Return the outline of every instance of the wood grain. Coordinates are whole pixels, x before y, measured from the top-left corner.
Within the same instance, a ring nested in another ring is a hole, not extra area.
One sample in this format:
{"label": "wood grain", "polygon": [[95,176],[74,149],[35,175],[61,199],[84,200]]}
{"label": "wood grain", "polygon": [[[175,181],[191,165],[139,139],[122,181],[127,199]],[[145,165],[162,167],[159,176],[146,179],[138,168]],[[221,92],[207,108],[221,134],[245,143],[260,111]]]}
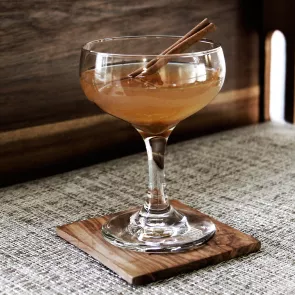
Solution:
{"label": "wood grain", "polygon": [[263,47],[263,53],[264,57],[262,63],[264,67],[264,83],[263,104],[263,121],[269,121],[270,119],[270,97],[271,81],[270,77],[271,69],[271,54],[272,50],[271,45],[271,40],[273,33],[274,32],[268,32],[266,36],[262,45]]}
{"label": "wood grain", "polygon": [[195,1],[150,0],[136,3],[125,0],[119,2],[114,0],[108,1],[44,1],[31,0],[27,1],[0,1],[2,33],[0,47],[3,58],[0,65],[1,96],[0,121],[0,131],[6,131],[98,114],[97,108],[86,100],[80,88],[78,77],[78,72],[80,49],[85,42],[98,38],[122,35],[159,34],[184,34],[199,21],[205,17],[210,17],[218,27],[218,31],[210,36],[222,43],[227,61],[227,77],[224,87],[224,91],[258,85],[258,35],[255,20],[257,9],[250,12],[252,0],[245,6],[244,1],[230,0],[223,1],[222,5],[216,0],[209,1],[204,5]]}
{"label": "wood grain", "polygon": [[[96,106],[87,101],[79,85],[78,68],[81,45],[90,40],[105,37],[124,35],[161,34],[184,34],[203,18],[208,17],[217,25],[218,31],[210,37],[222,43],[227,65],[227,75],[223,89],[224,95],[259,87],[259,49],[260,22],[262,10],[255,0],[224,0],[220,6],[220,0],[214,0],[201,3],[197,1],[168,0],[126,1],[104,0],[46,1],[11,1],[5,0],[0,2],[1,28],[0,48],[2,56],[0,67],[0,184],[9,184],[78,167],[143,149],[143,145],[135,131],[124,122],[105,120],[105,115],[94,124],[92,119],[102,115]],[[256,94],[244,92],[243,99],[234,100],[232,95],[230,102],[217,105],[211,104],[198,114],[181,123],[172,136],[172,141],[197,136],[205,133],[259,122],[259,90]],[[120,144],[120,148],[115,148],[114,144]],[[81,119],[84,125],[80,127]]]}
{"label": "wood grain", "polygon": [[[125,122],[105,114],[93,116],[26,128],[1,133],[0,140],[0,186],[7,185],[34,178],[53,174],[77,168],[140,151],[144,151],[144,145],[142,139],[132,126]],[[234,91],[229,91],[219,94],[211,104],[195,115],[181,122],[172,134],[169,143],[191,138],[205,134],[257,122],[258,121],[259,87],[253,87]]]}
{"label": "wood grain", "polygon": [[[206,266],[219,263],[237,257],[258,251],[261,245],[258,240],[229,226],[211,218],[215,224],[217,229],[216,234],[207,243],[195,250],[182,253],[172,254],[153,254],[141,253],[122,249],[114,246],[105,241],[101,234],[101,226],[114,215],[109,215],[76,222],[58,227],[57,234],[64,239],[95,258],[116,273],[130,284],[139,285],[145,284],[173,276],[180,273],[199,269]],[[176,208],[183,209],[194,212],[196,215],[205,216],[202,213],[175,200],[171,200],[171,204]]]}

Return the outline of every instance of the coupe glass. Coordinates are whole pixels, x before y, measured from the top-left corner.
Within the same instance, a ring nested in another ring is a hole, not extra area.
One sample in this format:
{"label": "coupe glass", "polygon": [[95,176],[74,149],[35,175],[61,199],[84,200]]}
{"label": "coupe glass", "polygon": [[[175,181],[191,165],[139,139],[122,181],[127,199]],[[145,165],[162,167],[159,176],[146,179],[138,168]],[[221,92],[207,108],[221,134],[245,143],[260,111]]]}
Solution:
{"label": "coupe glass", "polygon": [[[162,55],[157,54],[178,40],[180,36],[139,36],[135,37],[126,37],[110,38],[92,41],[84,45],[82,49],[80,63],[80,81],[86,97],[107,113],[131,123],[140,134],[145,142],[148,159],[149,182],[144,204],[140,210],[130,210],[122,214],[118,214],[103,226],[102,231],[104,238],[114,245],[142,252],[180,252],[202,244],[213,236],[216,230],[213,222],[208,218],[204,218],[187,211],[176,208],[170,205],[165,190],[164,159],[166,144],[169,136],[179,122],[195,113],[207,105],[219,92],[223,84],[225,76],[225,61],[221,46],[209,40],[204,39],[190,47],[186,52],[180,54]],[[156,72],[151,74],[147,70],[148,62],[155,59],[161,60],[163,66]],[[133,78],[129,74],[142,67],[142,74]],[[181,198],[181,194],[175,197]]]}

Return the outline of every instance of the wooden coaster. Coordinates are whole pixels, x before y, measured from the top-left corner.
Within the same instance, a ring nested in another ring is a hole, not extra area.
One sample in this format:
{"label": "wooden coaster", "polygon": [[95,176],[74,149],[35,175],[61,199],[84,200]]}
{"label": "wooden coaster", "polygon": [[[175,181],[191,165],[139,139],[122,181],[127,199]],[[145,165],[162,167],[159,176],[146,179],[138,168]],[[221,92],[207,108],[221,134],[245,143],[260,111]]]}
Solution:
{"label": "wooden coaster", "polygon": [[[145,284],[173,276],[180,273],[198,269],[243,255],[258,251],[261,245],[260,241],[212,218],[211,219],[215,224],[217,229],[216,233],[208,242],[197,249],[182,253],[164,254],[155,254],[135,252],[116,247],[105,241],[101,234],[101,227],[107,220],[114,216],[123,212],[105,216],[80,221],[57,227],[57,234],[64,239],[90,255],[109,268],[116,273],[130,284],[138,285]],[[204,214],[175,200],[171,200],[173,207],[192,211],[201,216]]]}

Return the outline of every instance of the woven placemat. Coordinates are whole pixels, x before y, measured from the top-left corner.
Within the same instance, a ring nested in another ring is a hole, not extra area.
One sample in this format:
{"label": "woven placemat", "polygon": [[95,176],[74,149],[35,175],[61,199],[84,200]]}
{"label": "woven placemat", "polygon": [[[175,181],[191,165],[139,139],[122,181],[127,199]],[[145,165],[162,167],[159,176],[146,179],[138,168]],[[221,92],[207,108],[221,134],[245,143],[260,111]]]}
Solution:
{"label": "woven placemat", "polygon": [[166,165],[168,195],[172,198],[176,198],[193,207],[260,240],[262,244],[261,252],[250,255],[142,287],[132,287],[94,259],[56,236],[55,226],[119,211],[135,206],[141,205],[146,187],[147,176],[146,159],[143,153],[40,180],[0,189],[0,294],[125,294],[158,294],[294,294],[295,286],[295,249],[294,245],[295,191],[295,129],[287,125],[277,126],[269,123],[229,131],[184,142],[169,146]]}

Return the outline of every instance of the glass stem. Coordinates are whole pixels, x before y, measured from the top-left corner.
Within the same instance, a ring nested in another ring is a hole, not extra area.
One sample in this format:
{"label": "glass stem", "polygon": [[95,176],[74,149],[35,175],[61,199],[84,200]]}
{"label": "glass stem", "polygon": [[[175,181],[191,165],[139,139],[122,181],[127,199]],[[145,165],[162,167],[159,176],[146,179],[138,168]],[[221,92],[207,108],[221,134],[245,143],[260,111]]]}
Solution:
{"label": "glass stem", "polygon": [[153,136],[149,137],[144,137],[148,158],[149,181],[147,198],[145,199],[144,209],[148,212],[156,214],[164,211],[169,210],[169,202],[167,197],[165,193],[165,182],[164,163],[164,159],[167,141],[169,137],[161,136]]}

